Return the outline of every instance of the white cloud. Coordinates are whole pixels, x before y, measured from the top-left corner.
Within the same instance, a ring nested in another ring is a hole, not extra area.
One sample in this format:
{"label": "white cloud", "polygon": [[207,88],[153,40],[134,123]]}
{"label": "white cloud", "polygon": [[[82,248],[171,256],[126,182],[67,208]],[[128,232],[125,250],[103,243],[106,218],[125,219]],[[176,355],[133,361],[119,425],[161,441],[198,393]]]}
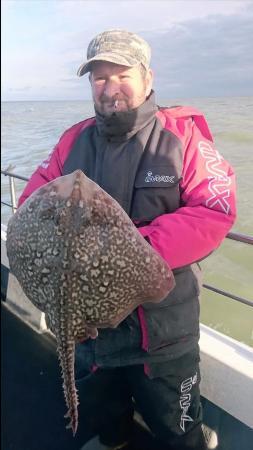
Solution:
{"label": "white cloud", "polygon": [[[26,85],[31,88],[23,92],[23,98],[39,98],[42,91],[53,98],[78,98],[89,95],[89,85],[86,78],[78,79],[75,72],[85,58],[87,45],[92,37],[99,32],[112,27],[126,28],[141,33],[152,44],[157,83],[163,83],[164,87],[178,90],[180,86],[190,89],[185,71],[198,80],[195,72],[196,64],[201,63],[200,73],[204,76],[203,62],[208,67],[210,80],[216,77],[216,70],[208,64],[212,61],[220,66],[218,72],[232,74],[231,57],[241,61],[240,72],[235,64],[234,77],[242,80],[246,69],[245,55],[247,43],[251,41],[250,32],[242,18],[246,18],[252,2],[246,1],[133,1],[54,1],[46,2],[9,1],[5,0],[2,15],[4,25],[2,48],[2,56],[3,78],[2,83],[3,99],[10,99],[10,92],[12,97]],[[233,25],[235,33],[228,26],[230,16],[234,18]],[[32,19],[26,16],[26,6],[29,5],[29,14],[33,14]],[[233,84],[232,75],[229,82]],[[167,57],[167,65],[163,64]],[[222,46],[218,40],[222,40]]]}
{"label": "white cloud", "polygon": [[237,13],[245,9],[252,2],[243,0],[239,1],[219,0],[194,0],[169,0],[163,1],[159,0],[155,1],[150,0],[146,1],[135,0],[119,1],[121,0],[109,1],[74,1],[65,0],[56,3],[55,8],[60,20],[66,20],[74,23],[76,27],[88,34],[92,37],[99,32],[112,27],[129,29],[139,31],[148,31],[168,27],[176,23],[192,19],[197,17],[202,18],[214,14],[228,15]]}

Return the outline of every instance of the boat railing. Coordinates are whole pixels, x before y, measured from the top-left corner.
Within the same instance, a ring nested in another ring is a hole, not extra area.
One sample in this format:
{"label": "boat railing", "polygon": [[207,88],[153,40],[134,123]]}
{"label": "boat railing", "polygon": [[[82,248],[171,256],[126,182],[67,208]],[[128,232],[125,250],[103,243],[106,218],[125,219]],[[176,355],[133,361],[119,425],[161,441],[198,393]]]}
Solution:
{"label": "boat railing", "polygon": [[[13,213],[15,213],[17,206],[15,179],[18,179],[23,181],[27,181],[30,179],[28,178],[12,172],[15,167],[10,165],[6,170],[1,170],[1,175],[8,176],[9,180],[10,203],[1,200],[1,204],[2,204],[11,208]],[[206,289],[239,302],[245,304],[249,306],[253,306],[253,301],[240,296],[235,295],[229,292],[222,289],[217,288],[214,286],[204,283],[203,286]],[[229,232],[226,237],[226,238],[243,243],[249,245],[253,245],[253,236],[248,235],[236,232]]]}

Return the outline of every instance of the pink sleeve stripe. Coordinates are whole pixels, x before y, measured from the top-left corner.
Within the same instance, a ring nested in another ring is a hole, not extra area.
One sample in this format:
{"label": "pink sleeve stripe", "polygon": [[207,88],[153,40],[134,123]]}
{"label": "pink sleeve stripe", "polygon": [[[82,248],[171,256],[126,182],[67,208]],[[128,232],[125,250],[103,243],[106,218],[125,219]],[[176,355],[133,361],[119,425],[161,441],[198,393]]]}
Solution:
{"label": "pink sleeve stripe", "polygon": [[171,214],[165,214],[156,218],[150,225],[137,228],[144,237],[148,237],[151,245],[163,258],[169,265],[173,269],[187,265],[200,260],[204,258],[219,246],[232,226],[235,220],[235,215],[227,215],[221,212],[206,208],[202,206],[194,207],[183,207]]}
{"label": "pink sleeve stripe", "polygon": [[[166,129],[170,131],[174,134],[182,141],[185,146],[185,136],[189,133],[186,133],[186,128],[188,128],[193,118],[195,123],[200,130],[201,128],[202,136],[209,140],[213,142],[213,138],[207,123],[204,116],[198,109],[187,106],[182,107],[176,107],[163,110],[159,110],[156,115],[161,122],[162,126]],[[190,118],[190,121],[185,120]]]}
{"label": "pink sleeve stripe", "polygon": [[70,129],[66,130],[53,150],[49,155],[47,159],[43,161],[33,174],[30,179],[18,202],[18,207],[37,189],[43,185],[62,175],[64,163],[67,158],[75,140],[84,129],[89,127],[95,125],[95,120],[96,119],[93,118],[80,122],[71,127]]}
{"label": "pink sleeve stripe", "polygon": [[148,351],[148,345],[149,347],[148,338],[148,332],[145,317],[144,311],[142,306],[141,305],[137,307],[137,312],[140,325],[142,337],[142,348],[144,351]]}

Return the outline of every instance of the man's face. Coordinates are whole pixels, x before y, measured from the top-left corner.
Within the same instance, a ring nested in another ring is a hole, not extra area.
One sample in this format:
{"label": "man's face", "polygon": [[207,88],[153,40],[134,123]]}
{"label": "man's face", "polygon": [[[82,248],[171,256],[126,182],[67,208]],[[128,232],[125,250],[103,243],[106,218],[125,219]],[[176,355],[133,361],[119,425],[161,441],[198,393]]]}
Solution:
{"label": "man's face", "polygon": [[90,78],[93,100],[97,110],[102,114],[109,117],[113,112],[130,110],[136,108],[142,104],[151,91],[153,76],[151,70],[148,70],[144,76],[139,66],[129,68],[125,66],[115,64],[109,62],[99,61],[93,63]]}

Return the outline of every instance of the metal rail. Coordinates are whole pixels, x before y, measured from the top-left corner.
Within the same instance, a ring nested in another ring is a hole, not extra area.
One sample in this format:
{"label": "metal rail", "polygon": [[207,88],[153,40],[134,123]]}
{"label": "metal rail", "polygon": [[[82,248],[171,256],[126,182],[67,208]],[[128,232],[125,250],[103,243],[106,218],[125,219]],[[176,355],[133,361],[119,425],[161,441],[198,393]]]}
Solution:
{"label": "metal rail", "polygon": [[9,170],[12,170],[12,168],[15,168],[10,166],[5,170],[1,170],[1,175],[3,175],[19,179],[25,181],[29,181],[29,178],[27,177],[22,176],[18,174],[13,173]]}
{"label": "metal rail", "polygon": [[9,203],[2,201],[1,200],[1,204],[2,204],[11,208],[15,210],[17,209],[17,207],[13,207],[13,205]]}
{"label": "metal rail", "polygon": [[[10,181],[10,187],[11,203],[8,203],[1,200],[1,204],[12,208],[14,214],[17,208],[16,205],[16,195],[14,179],[15,178],[19,179],[23,181],[28,181],[29,178],[13,173],[12,170],[16,167],[10,166],[5,170],[1,170],[1,175],[8,176]],[[203,284],[203,287],[214,292],[242,303],[253,307],[253,300],[246,299],[235,295],[223,290],[207,284]],[[226,238],[246,244],[253,245],[253,236],[246,235],[241,233],[233,232],[229,232],[226,237]]]}
{"label": "metal rail", "polygon": [[219,289],[210,285],[206,284],[203,284],[202,286],[207,289],[219,294],[227,297],[237,301],[239,302],[253,307],[253,299],[252,301],[235,295],[221,289]]}
{"label": "metal rail", "polygon": [[248,244],[253,245],[253,236],[246,235],[241,233],[231,232],[229,232],[226,237],[230,239],[238,241],[244,243]]}

